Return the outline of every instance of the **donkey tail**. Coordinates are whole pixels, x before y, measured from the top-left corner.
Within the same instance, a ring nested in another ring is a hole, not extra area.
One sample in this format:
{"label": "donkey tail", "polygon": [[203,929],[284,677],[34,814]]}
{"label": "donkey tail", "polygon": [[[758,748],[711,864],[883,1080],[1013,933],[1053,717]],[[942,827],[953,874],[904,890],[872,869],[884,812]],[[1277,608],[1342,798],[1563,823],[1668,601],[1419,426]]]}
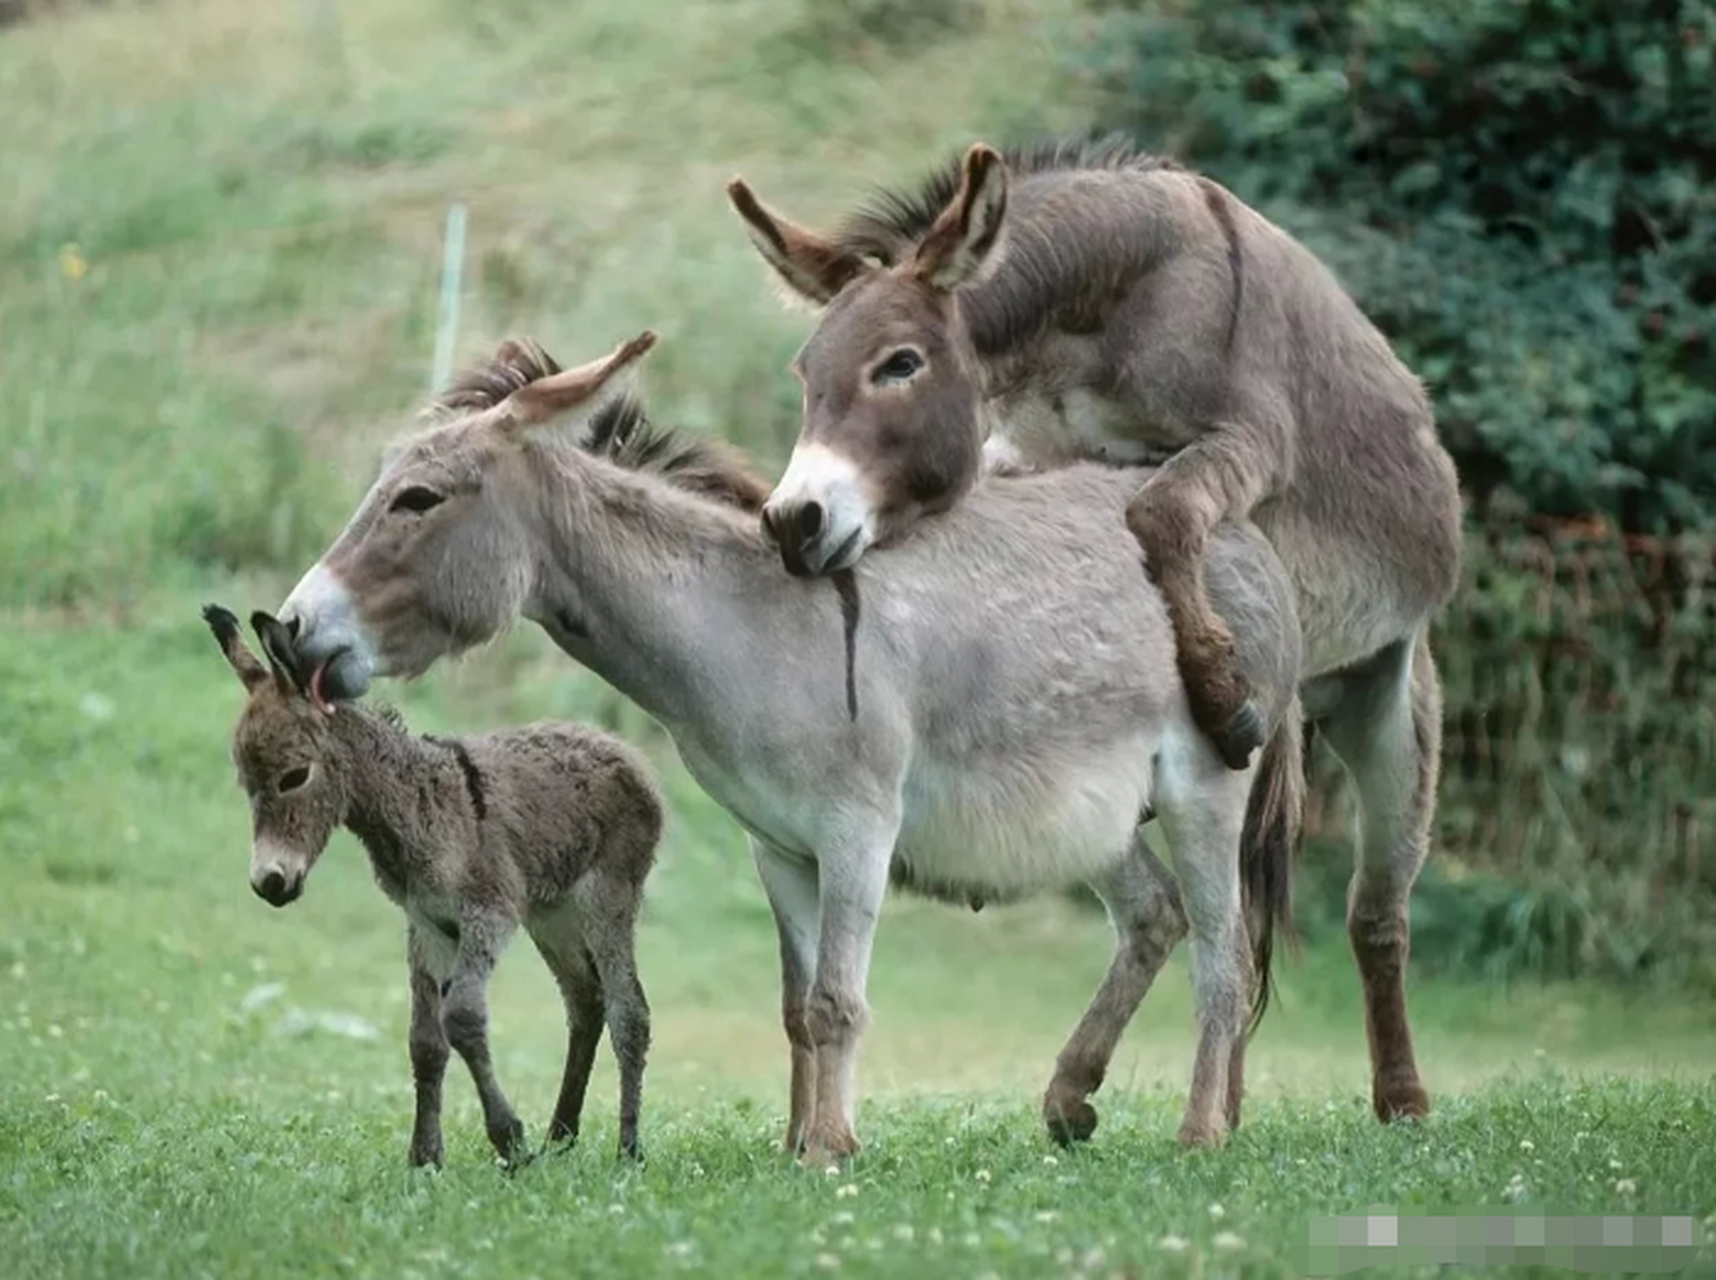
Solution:
{"label": "donkey tail", "polygon": [[1256,979],[1248,1035],[1256,1029],[1268,1006],[1273,988],[1271,965],[1277,928],[1290,940],[1292,928],[1291,879],[1301,837],[1305,788],[1301,710],[1296,698],[1282,715],[1280,723],[1263,748],[1247,802],[1242,831],[1240,857],[1242,903],[1250,937]]}

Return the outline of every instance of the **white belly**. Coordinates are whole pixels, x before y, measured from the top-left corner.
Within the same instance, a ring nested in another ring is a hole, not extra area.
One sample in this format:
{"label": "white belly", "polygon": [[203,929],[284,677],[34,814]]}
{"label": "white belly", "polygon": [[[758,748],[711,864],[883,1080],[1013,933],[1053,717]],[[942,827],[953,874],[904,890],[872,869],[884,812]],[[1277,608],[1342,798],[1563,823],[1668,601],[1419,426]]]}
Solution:
{"label": "white belly", "polygon": [[1050,395],[1028,393],[1012,396],[996,406],[994,421],[983,455],[990,469],[1026,469],[1063,466],[1080,460],[1123,465],[1147,465],[1161,462],[1172,452],[1146,443],[1117,406],[1085,389],[1075,388]]}
{"label": "white belly", "polygon": [[1029,769],[1004,763],[982,768],[926,760],[914,766],[905,786],[903,821],[896,854],[918,877],[1014,894],[1077,882],[1101,873],[1129,852],[1139,818],[1151,797],[1153,743],[1141,735],[1104,751]]}

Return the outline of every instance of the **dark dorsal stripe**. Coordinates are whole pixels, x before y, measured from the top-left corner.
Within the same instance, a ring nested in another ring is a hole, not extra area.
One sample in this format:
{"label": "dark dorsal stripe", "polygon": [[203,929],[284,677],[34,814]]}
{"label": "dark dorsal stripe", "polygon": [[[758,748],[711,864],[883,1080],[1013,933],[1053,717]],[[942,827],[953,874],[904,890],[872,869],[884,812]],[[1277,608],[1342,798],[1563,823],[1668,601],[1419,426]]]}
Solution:
{"label": "dark dorsal stripe", "polygon": [[486,794],[481,774],[463,743],[456,739],[445,739],[425,734],[425,740],[448,748],[454,756],[461,770],[467,793],[478,821],[484,821],[487,816]]}
{"label": "dark dorsal stripe", "polygon": [[856,721],[858,710],[855,676],[855,643],[860,611],[858,589],[855,577],[849,568],[830,575],[841,599],[845,660],[845,675],[846,697],[850,720]]}
{"label": "dark dorsal stripe", "polygon": [[[847,221],[838,236],[841,247],[851,252],[875,257],[892,266],[921,241],[961,188],[964,153],[943,164],[913,188],[881,191]],[[1113,134],[1086,140],[1051,140],[1003,149],[1003,160],[1011,176],[1020,177],[1051,172],[1179,169],[1174,160],[1144,152],[1123,136]]]}

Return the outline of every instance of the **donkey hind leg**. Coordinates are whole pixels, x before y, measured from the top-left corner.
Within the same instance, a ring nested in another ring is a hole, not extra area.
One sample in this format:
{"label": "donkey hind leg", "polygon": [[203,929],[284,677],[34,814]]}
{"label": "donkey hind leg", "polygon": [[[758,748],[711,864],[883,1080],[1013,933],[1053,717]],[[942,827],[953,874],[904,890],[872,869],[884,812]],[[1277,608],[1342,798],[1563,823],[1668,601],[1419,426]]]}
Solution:
{"label": "donkey hind leg", "polygon": [[1170,874],[1147,846],[1140,829],[1128,857],[1090,885],[1105,905],[1116,935],[1116,951],[1101,985],[1059,1056],[1043,1101],[1043,1119],[1051,1138],[1062,1146],[1091,1138],[1098,1118],[1088,1099],[1101,1085],[1119,1040],[1174,946],[1185,935],[1187,926],[1178,890]]}
{"label": "donkey hind leg", "polygon": [[1391,645],[1358,668],[1339,674],[1339,699],[1318,726],[1352,775],[1357,795],[1359,830],[1355,872],[1348,892],[1348,935],[1361,974],[1373,1075],[1373,1105],[1379,1120],[1424,1116],[1430,1109],[1429,1097],[1419,1078],[1407,1015],[1404,982],[1409,952],[1409,895],[1428,852],[1441,747],[1441,686],[1424,634]]}
{"label": "donkey hind leg", "polygon": [[415,1092],[415,1116],[409,1156],[411,1166],[441,1166],[445,1157],[441,1123],[443,1085],[450,1049],[441,1022],[440,984],[430,943],[414,925],[408,925],[407,937],[410,989],[409,1052]]}
{"label": "donkey hind leg", "polygon": [[638,1134],[643,1079],[651,1038],[651,1016],[647,998],[638,975],[635,957],[635,926],[640,891],[637,885],[598,874],[579,890],[583,916],[589,923],[589,948],[600,980],[602,1003],[620,1078],[619,1152],[628,1158],[642,1158]]}
{"label": "donkey hind leg", "polygon": [[1255,976],[1241,907],[1239,847],[1252,771],[1232,772],[1206,751],[1197,749],[1177,753],[1181,758],[1163,766],[1163,795],[1158,810],[1168,839],[1191,933],[1191,968],[1199,1032],[1190,1093],[1178,1139],[1184,1147],[1216,1145],[1224,1135],[1233,1105],[1229,1078],[1236,1051],[1242,1047]]}
{"label": "donkey hind leg", "polygon": [[753,837],[751,841],[754,861],[774,915],[779,937],[782,987],[782,1019],[791,1054],[790,1113],[782,1150],[791,1155],[800,1154],[814,1117],[816,1062],[806,1016],[820,930],[819,876],[816,862],[784,855]]}
{"label": "donkey hind leg", "polygon": [[561,993],[567,1021],[567,1051],[559,1094],[548,1128],[548,1143],[572,1145],[578,1136],[587,1088],[603,1024],[603,1003],[600,982],[578,930],[555,926],[552,930],[532,929],[532,939],[552,974]]}
{"label": "donkey hind leg", "polygon": [[1265,718],[1238,663],[1232,632],[1211,601],[1204,582],[1203,561],[1209,538],[1221,518],[1245,512],[1261,497],[1267,452],[1251,434],[1231,426],[1215,429],[1182,450],[1151,477],[1127,507],[1127,524],[1144,553],[1146,571],[1161,593],[1174,631],[1178,666],[1194,720],[1231,770],[1243,770],[1266,737]]}
{"label": "donkey hind leg", "polygon": [[486,1131],[501,1161],[511,1169],[529,1160],[524,1128],[496,1080],[488,1043],[487,986],[498,958],[517,925],[510,917],[478,910],[461,911],[459,949],[449,978],[442,990],[442,1024],[449,1042],[465,1063],[475,1084],[484,1115]]}

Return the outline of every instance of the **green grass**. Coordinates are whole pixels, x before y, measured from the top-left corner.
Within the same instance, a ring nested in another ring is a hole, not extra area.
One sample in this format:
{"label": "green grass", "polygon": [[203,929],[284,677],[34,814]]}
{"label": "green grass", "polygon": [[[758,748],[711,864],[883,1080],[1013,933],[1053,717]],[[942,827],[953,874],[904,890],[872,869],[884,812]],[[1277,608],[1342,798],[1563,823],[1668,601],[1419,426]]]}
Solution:
{"label": "green grass", "polygon": [[[1110,943],[1100,918],[1059,899],[974,914],[892,900],[881,931],[862,1074],[864,1154],[839,1178],[799,1171],[774,1156],[786,1089],[773,930],[738,830],[680,771],[659,731],[528,631],[395,694],[418,729],[458,731],[554,716],[601,720],[646,746],[660,765],[673,814],[641,928],[640,965],[656,1014],[641,1171],[614,1164],[612,1067],[599,1064],[583,1147],[506,1179],[491,1165],[469,1084],[453,1069],[444,1174],[405,1170],[410,1105],[400,927],[349,837],[337,837],[299,906],[270,912],[247,891],[248,817],[225,753],[239,692],[195,614],[203,600],[267,605],[330,537],[428,380],[440,228],[449,199],[472,208],[462,359],[517,331],[577,360],[648,324],[665,333],[648,382],[663,416],[734,437],[778,460],[798,410],[784,366],[806,322],[781,310],[719,193],[733,171],[808,221],[966,141],[1079,119],[1060,46],[1079,35],[1074,0],[988,4],[626,2],[166,1],[77,7],[0,37],[0,839],[0,1275],[41,1276],[804,1274],[1091,1275],[1286,1273],[1311,1216],[1381,1204],[1716,1212],[1715,1016],[1707,1001],[1584,985],[1495,987],[1423,977],[1412,988],[1420,1055],[1440,1108],[1426,1125],[1385,1130],[1368,1120],[1356,976],[1337,935],[1313,940],[1253,1049],[1248,1123],[1224,1151],[1183,1157],[1171,1142],[1190,1067],[1191,1007],[1183,957],[1160,980],[1118,1053],[1088,1150],[1053,1152],[1033,1112],[1060,1043],[1102,974]],[[556,1090],[563,1033],[553,984],[521,946],[496,977],[494,1039],[501,1078],[538,1134]],[[316,1029],[317,1014],[359,1019],[373,1040]]]}

